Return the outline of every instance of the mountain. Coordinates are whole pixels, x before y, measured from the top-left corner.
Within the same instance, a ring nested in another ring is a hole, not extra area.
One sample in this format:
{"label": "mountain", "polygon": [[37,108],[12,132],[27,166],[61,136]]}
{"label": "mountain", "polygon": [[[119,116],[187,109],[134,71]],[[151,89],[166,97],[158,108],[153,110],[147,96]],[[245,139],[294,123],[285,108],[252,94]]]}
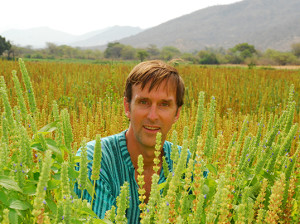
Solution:
{"label": "mountain", "polygon": [[92,46],[103,45],[116,40],[130,36],[140,33],[142,29],[138,27],[122,26],[114,26],[104,30],[103,31],[88,38],[83,39],[79,41],[74,42],[70,44],[71,46],[90,47]]}
{"label": "mountain", "polygon": [[255,46],[255,48],[263,51],[269,48],[284,51],[290,50],[291,43],[300,42],[300,0],[244,0],[239,2],[227,5],[221,5],[209,7],[171,20],[154,27],[144,30],[136,27],[122,26],[109,27],[105,29],[92,31],[83,35],[74,35],[44,27],[25,30],[10,30],[6,32],[0,33],[0,35],[11,41],[13,44],[25,46],[30,45],[35,48],[45,47],[45,42],[51,42],[59,45],[64,44],[72,46],[95,48],[105,50],[107,42],[118,41],[123,44],[130,45],[136,48],[140,47],[144,48],[152,44],[160,48],[164,46],[173,46],[184,52],[191,52],[200,50],[206,47],[223,47],[226,49],[233,47],[237,44],[246,42]]}
{"label": "mountain", "polygon": [[44,48],[47,42],[56,43],[54,44],[60,45],[64,44],[75,47],[86,47],[98,45],[103,45],[109,42],[129,36],[134,35],[142,31],[142,29],[137,27],[123,26],[115,26],[107,28],[86,33],[82,35],[75,35],[69,34],[65,32],[59,31],[46,27],[40,27],[29,29],[22,30],[14,29],[6,31],[0,34],[0,35],[4,37],[11,42],[16,45],[26,46],[30,45],[34,48]]}
{"label": "mountain", "polygon": [[173,46],[179,49],[183,52],[190,52],[200,50],[206,47],[223,47],[226,49],[235,46],[236,44],[246,42],[255,46],[256,49],[265,50],[269,48],[284,51],[290,49],[290,45],[295,42],[300,42],[300,0],[246,0],[228,5],[222,5],[205,8],[183,16],[174,19],[157,26],[144,31],[134,36],[121,39],[119,42],[130,45],[134,47],[148,47],[151,43],[160,48],[164,46]]}
{"label": "mountain", "polygon": [[58,44],[64,43],[68,41],[69,40],[74,39],[74,35],[59,31],[46,27],[36,27],[38,28],[24,29],[25,30],[19,29],[12,29],[1,33],[1,36],[3,36],[8,40],[14,44],[16,45],[27,46],[29,45],[35,48],[41,48],[46,46],[46,42],[50,42]]}

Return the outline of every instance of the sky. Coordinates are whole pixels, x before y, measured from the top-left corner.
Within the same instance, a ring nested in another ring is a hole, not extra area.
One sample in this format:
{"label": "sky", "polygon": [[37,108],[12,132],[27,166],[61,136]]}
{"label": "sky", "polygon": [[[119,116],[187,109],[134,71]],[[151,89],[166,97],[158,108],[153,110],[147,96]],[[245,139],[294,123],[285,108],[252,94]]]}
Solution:
{"label": "sky", "polygon": [[114,25],[139,27],[143,29],[149,28],[160,24],[181,16],[210,6],[231,4],[242,0],[150,0],[145,1],[141,0],[53,0],[1,0],[0,25],[0,33],[10,29],[26,29],[40,27],[47,27],[76,35],[80,35],[88,32],[106,28]]}

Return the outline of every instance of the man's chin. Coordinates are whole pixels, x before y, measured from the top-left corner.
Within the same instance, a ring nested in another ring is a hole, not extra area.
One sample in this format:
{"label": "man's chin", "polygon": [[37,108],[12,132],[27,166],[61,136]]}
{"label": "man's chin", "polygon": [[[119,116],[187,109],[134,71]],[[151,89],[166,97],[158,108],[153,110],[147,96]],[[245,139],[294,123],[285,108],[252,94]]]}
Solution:
{"label": "man's chin", "polygon": [[140,139],[143,146],[147,148],[149,148],[149,150],[155,150],[156,142],[156,135],[146,135],[148,134],[141,136],[142,138]]}
{"label": "man's chin", "polygon": [[156,145],[156,140],[152,141],[144,141],[143,143],[144,147],[148,148],[152,150],[154,150]]}

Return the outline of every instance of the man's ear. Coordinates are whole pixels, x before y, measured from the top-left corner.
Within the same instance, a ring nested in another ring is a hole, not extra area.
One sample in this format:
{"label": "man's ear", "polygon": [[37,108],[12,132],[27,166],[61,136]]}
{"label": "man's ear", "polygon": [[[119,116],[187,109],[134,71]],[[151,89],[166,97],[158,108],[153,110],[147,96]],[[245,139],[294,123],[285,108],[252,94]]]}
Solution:
{"label": "man's ear", "polygon": [[128,98],[124,97],[123,102],[124,102],[124,106],[125,114],[128,118],[129,120],[130,118],[130,104],[127,99]]}
{"label": "man's ear", "polygon": [[182,108],[182,106],[180,106],[177,110],[176,115],[175,113],[174,123],[179,119],[181,110]]}

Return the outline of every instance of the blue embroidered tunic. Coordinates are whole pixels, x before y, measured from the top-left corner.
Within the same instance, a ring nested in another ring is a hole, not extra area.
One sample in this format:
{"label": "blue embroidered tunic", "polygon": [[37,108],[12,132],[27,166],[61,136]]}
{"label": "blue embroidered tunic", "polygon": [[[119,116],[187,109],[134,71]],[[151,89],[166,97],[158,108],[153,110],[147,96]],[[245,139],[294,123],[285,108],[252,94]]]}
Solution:
{"label": "blue embroidered tunic", "polygon": [[[116,206],[116,199],[120,192],[120,188],[126,180],[129,184],[130,202],[126,214],[129,224],[139,223],[140,210],[139,209],[138,185],[135,179],[135,170],[131,160],[131,158],[127,148],[125,135],[126,131],[124,131],[118,134],[106,137],[101,139],[102,153],[100,179],[96,181],[95,191],[96,195],[93,204],[93,211],[103,220],[106,211],[111,209],[112,205]],[[165,141],[163,148],[165,158],[168,165],[169,172],[173,170],[173,163],[170,158],[171,148],[172,143]],[[87,148],[88,160],[93,160],[95,140],[87,143]],[[158,184],[165,182],[166,180],[164,173],[163,166],[161,170]],[[90,203],[91,197],[85,189],[83,192],[83,199],[87,199]],[[81,198],[81,190],[78,189],[78,185],[76,182],[74,192]],[[88,165],[88,172],[89,178],[91,177],[92,163],[91,161]],[[77,155],[80,155],[81,151],[79,148]]]}

